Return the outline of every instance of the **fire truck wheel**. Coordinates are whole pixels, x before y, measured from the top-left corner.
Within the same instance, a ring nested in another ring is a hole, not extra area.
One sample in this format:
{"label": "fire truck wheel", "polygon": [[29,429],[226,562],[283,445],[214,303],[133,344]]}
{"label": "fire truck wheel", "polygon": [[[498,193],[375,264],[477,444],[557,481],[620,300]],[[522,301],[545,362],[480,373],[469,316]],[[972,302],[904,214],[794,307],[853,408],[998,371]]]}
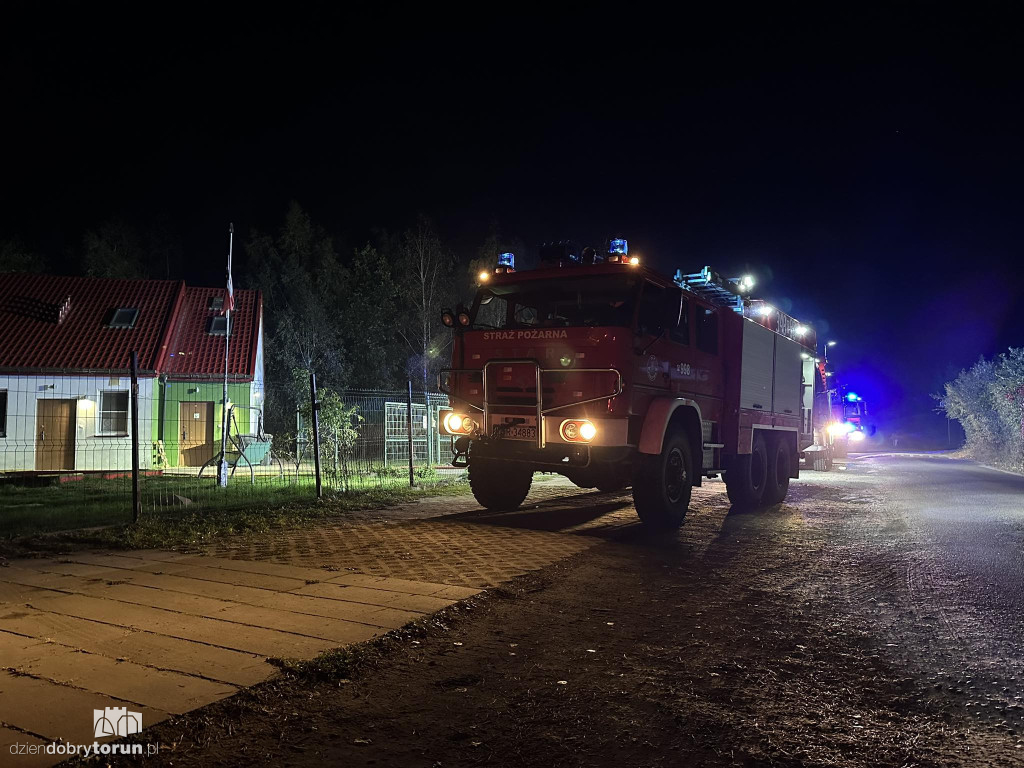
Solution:
{"label": "fire truck wheel", "polygon": [[666,436],[661,455],[643,456],[633,486],[633,498],[638,515],[643,523],[651,528],[662,529],[676,528],[681,525],[688,509],[692,488],[692,460],[690,444],[686,434],[681,431],[675,431]]}
{"label": "fire truck wheel", "polygon": [[790,481],[790,473],[793,460],[789,443],[783,439],[772,440],[769,446],[769,454],[767,478],[764,496],[764,504],[769,505],[781,503],[787,495]]}
{"label": "fire truck wheel", "polygon": [[766,443],[762,435],[756,429],[752,445],[752,452],[748,455],[738,455],[733,458],[725,474],[725,480],[728,497],[734,508],[740,510],[746,510],[755,508],[762,503],[767,482],[768,470],[768,455]]}
{"label": "fire truck wheel", "polygon": [[471,459],[468,468],[469,483],[474,496],[478,503],[486,509],[498,511],[512,510],[520,506],[525,499],[531,487],[533,472],[527,465],[476,459]]}

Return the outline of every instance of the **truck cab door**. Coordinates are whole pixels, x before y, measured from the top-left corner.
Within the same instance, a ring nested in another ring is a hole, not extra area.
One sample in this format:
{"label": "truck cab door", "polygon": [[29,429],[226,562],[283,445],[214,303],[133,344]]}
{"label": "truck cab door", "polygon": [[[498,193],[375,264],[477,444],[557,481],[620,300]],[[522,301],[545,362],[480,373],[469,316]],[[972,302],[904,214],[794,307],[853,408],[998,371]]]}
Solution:
{"label": "truck cab door", "polygon": [[645,280],[639,299],[634,334],[634,348],[637,358],[635,363],[634,380],[641,387],[669,390],[671,386],[671,360],[669,334],[673,320],[678,321],[680,296],[678,292]]}

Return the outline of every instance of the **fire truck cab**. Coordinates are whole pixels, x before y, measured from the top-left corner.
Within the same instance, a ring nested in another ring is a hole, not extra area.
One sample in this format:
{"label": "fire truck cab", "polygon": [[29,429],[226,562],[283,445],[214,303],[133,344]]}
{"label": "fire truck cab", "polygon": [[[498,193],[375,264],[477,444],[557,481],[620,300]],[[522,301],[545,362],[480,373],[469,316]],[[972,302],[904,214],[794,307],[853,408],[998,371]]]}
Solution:
{"label": "fire truck cab", "polygon": [[670,278],[639,263],[624,240],[613,240],[603,255],[589,248],[580,253],[568,242],[541,247],[541,268],[516,273],[512,254],[503,254],[494,272],[483,273],[472,306],[444,312],[441,319],[455,331],[452,367],[441,372],[441,388],[450,395],[452,410],[442,413],[442,429],[453,437],[454,466],[466,466],[476,500],[487,509],[506,510],[519,506],[529,491],[534,472],[558,472],[580,486],[609,491],[631,487],[637,511],[644,524],[663,529],[680,525],[687,511],[692,487],[707,477],[724,476],[730,501],[737,507],[751,508],[783,501],[791,478],[798,477],[800,452],[813,442],[814,331],[748,294],[752,280],[724,279],[709,269]]}

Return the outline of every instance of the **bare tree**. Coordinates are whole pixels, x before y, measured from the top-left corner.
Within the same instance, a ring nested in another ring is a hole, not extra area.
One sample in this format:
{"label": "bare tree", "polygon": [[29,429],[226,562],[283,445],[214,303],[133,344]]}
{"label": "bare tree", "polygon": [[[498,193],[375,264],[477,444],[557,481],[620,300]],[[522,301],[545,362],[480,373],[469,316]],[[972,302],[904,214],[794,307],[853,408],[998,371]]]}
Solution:
{"label": "bare tree", "polygon": [[440,367],[440,357],[448,343],[449,332],[439,323],[441,306],[453,296],[453,276],[456,259],[445,247],[430,221],[424,217],[420,217],[415,227],[404,234],[399,247],[399,266],[405,294],[413,307],[399,332],[409,348],[411,356],[408,368],[411,376],[415,373],[425,391],[431,388],[431,377]]}

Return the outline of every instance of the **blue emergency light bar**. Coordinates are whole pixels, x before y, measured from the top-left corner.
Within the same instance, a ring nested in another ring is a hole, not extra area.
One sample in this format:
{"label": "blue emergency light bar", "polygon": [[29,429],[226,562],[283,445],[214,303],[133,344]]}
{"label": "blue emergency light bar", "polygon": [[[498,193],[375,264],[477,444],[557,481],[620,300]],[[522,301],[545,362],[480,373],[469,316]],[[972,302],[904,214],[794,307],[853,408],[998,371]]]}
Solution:
{"label": "blue emergency light bar", "polygon": [[514,269],[514,254],[510,252],[506,252],[499,255],[497,263],[499,267],[502,266]]}
{"label": "blue emergency light bar", "polygon": [[609,243],[609,253],[619,254],[624,255],[628,255],[628,243],[626,239],[612,239]]}

